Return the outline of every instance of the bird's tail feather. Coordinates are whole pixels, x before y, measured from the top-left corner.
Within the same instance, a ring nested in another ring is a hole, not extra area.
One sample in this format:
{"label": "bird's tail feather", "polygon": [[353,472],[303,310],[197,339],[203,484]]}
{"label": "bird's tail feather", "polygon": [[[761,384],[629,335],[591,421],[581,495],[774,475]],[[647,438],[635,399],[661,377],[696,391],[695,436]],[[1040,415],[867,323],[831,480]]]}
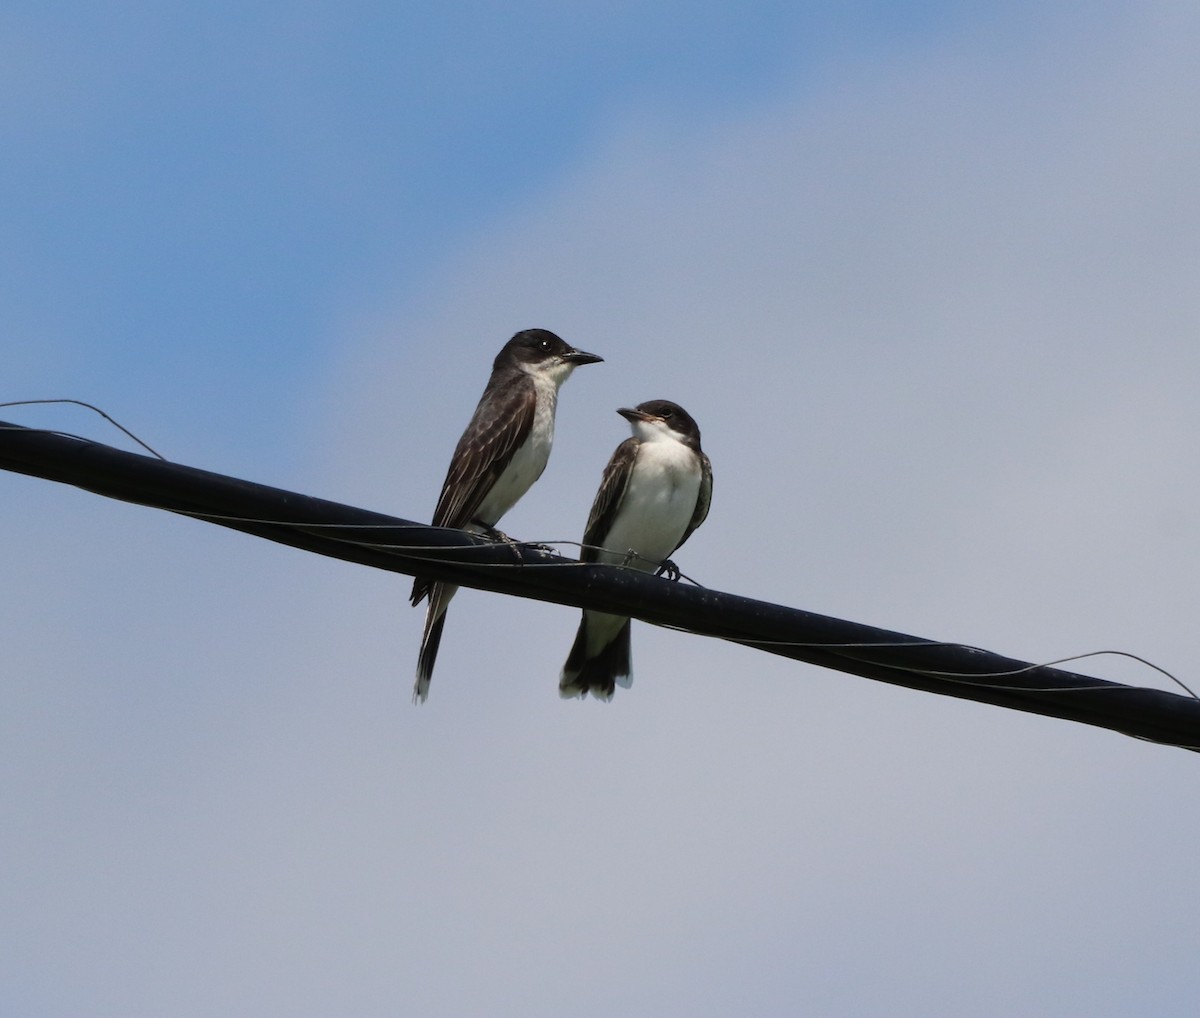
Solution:
{"label": "bird's tail feather", "polygon": [[560,676],[559,693],[564,698],[584,698],[589,692],[598,699],[610,700],[617,685],[627,688],[632,684],[631,655],[631,620],[626,617],[614,636],[600,648],[589,651],[589,613],[584,612],[574,643]]}
{"label": "bird's tail feather", "polygon": [[416,577],[414,581],[410,599],[411,605],[416,606],[429,595],[434,585],[424,578]]}
{"label": "bird's tail feather", "polygon": [[441,584],[433,584],[428,588],[429,601],[419,654],[413,693],[413,703],[423,703],[427,698],[433,670],[441,639],[447,607],[458,587]]}

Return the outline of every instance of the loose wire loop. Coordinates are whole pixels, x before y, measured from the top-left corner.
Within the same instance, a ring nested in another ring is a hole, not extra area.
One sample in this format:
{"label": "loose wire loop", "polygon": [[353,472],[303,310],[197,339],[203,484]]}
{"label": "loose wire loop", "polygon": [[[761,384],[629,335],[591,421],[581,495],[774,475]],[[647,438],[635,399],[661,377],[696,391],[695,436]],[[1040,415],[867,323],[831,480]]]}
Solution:
{"label": "loose wire loop", "polygon": [[[79,406],[93,411],[155,457],[165,462],[169,461],[130,430],[123,426],[103,410],[89,403],[74,399],[66,398],[62,399],[39,399],[4,402],[0,403],[0,408],[7,407],[50,404],[67,404]],[[30,429],[74,439],[91,444],[99,444],[89,439],[66,432],[46,429]]]}

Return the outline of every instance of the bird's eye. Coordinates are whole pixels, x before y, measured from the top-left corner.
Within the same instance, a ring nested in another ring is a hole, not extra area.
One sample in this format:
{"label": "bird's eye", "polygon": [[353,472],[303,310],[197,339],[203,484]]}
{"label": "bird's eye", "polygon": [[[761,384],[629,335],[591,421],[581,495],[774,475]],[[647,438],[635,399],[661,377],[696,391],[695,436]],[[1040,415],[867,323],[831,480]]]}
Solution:
{"label": "bird's eye", "polygon": [[669,409],[665,409],[660,414],[661,418],[666,419],[670,419],[673,415],[673,411]]}
{"label": "bird's eye", "polygon": [[540,340],[539,345],[540,349],[544,351],[549,351],[551,346],[550,340],[544,338]]}

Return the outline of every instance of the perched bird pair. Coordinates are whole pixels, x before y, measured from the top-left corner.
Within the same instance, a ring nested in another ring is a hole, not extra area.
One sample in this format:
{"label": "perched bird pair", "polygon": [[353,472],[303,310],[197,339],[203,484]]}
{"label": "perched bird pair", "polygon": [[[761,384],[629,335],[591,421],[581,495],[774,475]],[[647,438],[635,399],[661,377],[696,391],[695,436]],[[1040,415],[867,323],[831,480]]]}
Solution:
{"label": "perched bird pair", "polygon": [[[517,333],[497,355],[486,389],[455,450],[433,518],[433,525],[496,535],[495,525],[543,473],[551,450],[558,390],[576,366],[603,361],[599,356],[575,349],[548,330],[532,329]],[[617,411],[632,425],[633,435],[617,447],[605,471],[586,526],[582,562],[624,563],[645,571],[673,571],[669,557],[707,517],[712,491],[711,463],[700,447],[700,431],[686,410],[667,400],[654,400]],[[561,696],[611,698],[616,685],[631,684],[630,618],[585,610],[559,682]],[[429,598],[414,689],[414,701],[425,701],[448,607],[458,587],[417,578],[412,591],[413,606]]]}

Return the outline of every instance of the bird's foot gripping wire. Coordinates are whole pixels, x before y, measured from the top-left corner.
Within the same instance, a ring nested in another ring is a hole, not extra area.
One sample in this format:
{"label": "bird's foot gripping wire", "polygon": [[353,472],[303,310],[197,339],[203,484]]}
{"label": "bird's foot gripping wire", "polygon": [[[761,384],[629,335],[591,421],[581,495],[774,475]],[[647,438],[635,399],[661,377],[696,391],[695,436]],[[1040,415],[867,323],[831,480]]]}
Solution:
{"label": "bird's foot gripping wire", "polygon": [[493,526],[476,519],[471,521],[472,527],[476,528],[480,535],[486,537],[489,541],[511,545],[516,545],[520,542],[518,542]]}
{"label": "bird's foot gripping wire", "polygon": [[662,561],[655,571],[655,576],[662,576],[673,582],[677,582],[680,578],[682,574],[678,567],[673,561],[667,559]]}
{"label": "bird's foot gripping wire", "polygon": [[554,555],[554,549],[547,545],[519,541],[507,535],[493,526],[474,519],[471,524],[481,535],[493,543],[506,545],[513,549],[515,555],[520,561],[522,549],[546,555]]}

